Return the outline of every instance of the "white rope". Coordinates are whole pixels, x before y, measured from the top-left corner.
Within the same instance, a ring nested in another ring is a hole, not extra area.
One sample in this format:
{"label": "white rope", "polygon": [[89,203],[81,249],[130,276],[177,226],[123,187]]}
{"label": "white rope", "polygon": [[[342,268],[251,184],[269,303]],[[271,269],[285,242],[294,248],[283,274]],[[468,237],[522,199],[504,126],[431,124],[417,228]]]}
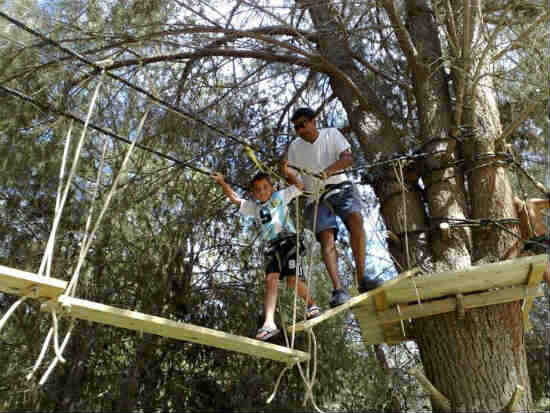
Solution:
{"label": "white rope", "polygon": [[57,364],[58,361],[62,361],[62,359],[58,356],[61,355],[65,348],[71,335],[74,325],[74,319],[72,319],[70,324],[68,332],[65,337],[61,346],[59,349],[59,355],[52,360],[46,371],[43,375],[39,382],[39,386],[42,386],[46,381],[53,370]]}
{"label": "white rope", "polygon": [[313,374],[309,377],[304,373],[301,367],[300,363],[296,363],[301,376],[306,386],[306,392],[304,398],[303,405],[304,407],[309,399],[316,411],[320,413],[324,413],[317,405],[313,393],[313,388],[315,383],[315,379],[317,367],[316,359],[317,357],[317,353],[316,351],[317,345],[314,333],[313,333],[312,329],[308,329],[309,336],[311,337],[313,344],[313,355],[314,365]]}
{"label": "white rope", "polygon": [[[313,393],[313,388],[315,381],[315,376],[317,369],[317,362],[316,358],[317,346],[315,336],[312,329],[308,329],[308,344],[309,352],[314,354],[313,360],[308,361],[306,374],[304,373],[300,363],[296,363],[301,377],[306,387],[306,391],[303,404],[306,405],[308,400],[311,400],[313,406],[319,413],[323,413],[317,406]],[[314,185],[314,192],[315,199],[312,230],[315,237],[316,232],[316,228],[321,191],[322,191],[321,185]],[[309,292],[310,290],[313,263],[313,249],[311,249],[309,256],[309,260],[306,279],[306,285]],[[292,332],[292,344],[295,336],[295,319],[294,321]],[[311,362],[313,362],[313,373],[310,379],[309,375]],[[311,350],[313,347],[313,353]]]}
{"label": "white rope", "polygon": [[[395,172],[401,186],[402,190],[403,218],[405,248],[407,263],[407,268],[410,268],[410,256],[408,238],[407,213],[406,202],[406,198],[405,196],[406,190],[403,171],[402,162],[398,161],[397,163],[399,167],[399,175],[396,170]],[[394,168],[395,171],[395,165]]]}
{"label": "white rope", "polygon": [[86,240],[85,244],[78,261],[75,271],[67,289],[67,294],[71,295],[75,292],[81,268],[84,262],[85,258],[105,213],[109,206],[116,189],[121,176],[124,172],[129,159],[134,149],[137,142],[137,138],[140,134],[150,110],[151,105],[149,105],[146,110],[144,115],[141,120],[136,133],[136,137],[132,142],[127,151],[119,171],[115,177],[111,188],[108,194],[91,233]]}
{"label": "white rope", "polygon": [[[313,221],[312,230],[315,237],[318,212],[318,208],[320,200],[321,189],[321,185],[314,185],[314,193],[315,199]],[[307,269],[306,282],[308,290],[310,290],[312,270],[313,266],[313,249],[311,249],[309,256],[309,260]],[[294,348],[295,332],[295,327],[296,321],[294,316],[293,324],[293,328],[291,334],[291,348]],[[297,211],[297,217],[298,215],[298,209]]]}
{"label": "white rope", "polygon": [[80,269],[87,252],[86,246],[90,237],[90,228],[97,198],[98,190],[102,180],[107,144],[107,139],[104,143],[95,185],[91,198],[91,202],[86,221],[83,237],[81,241],[81,245],[78,262],[70,283],[66,290],[66,294],[71,296],[74,295],[74,288],[71,287],[72,280],[79,277]]}
{"label": "white rope", "polygon": [[21,303],[27,299],[31,294],[32,293],[28,293],[21,297],[15,302],[13,303],[4,315],[0,321],[0,332],[10,317]]}
{"label": "white rope", "polygon": [[400,306],[398,303],[396,306],[398,314],[400,318],[400,323],[402,335],[403,337],[407,337],[406,336],[405,330],[404,323],[403,319],[401,319],[401,313]]}
{"label": "white rope", "polygon": [[[56,198],[55,212],[53,216],[61,215],[62,209],[61,203],[63,187],[63,179],[65,172],[65,168],[69,150],[74,121],[71,121],[67,134],[62,161]],[[38,274],[43,275],[45,265],[46,267],[45,277],[50,277],[54,246],[58,223],[55,223],[55,219],[51,229],[45,252],[42,260]]]}
{"label": "white rope", "polygon": [[266,403],[269,404],[271,403],[275,396],[278,390],[278,387],[283,376],[285,372],[294,366],[293,364],[291,365],[287,365],[281,372],[278,377],[273,391],[269,398],[267,399]]}
{"label": "white rope", "polygon": [[[88,217],[84,236],[78,262],[68,287],[65,292],[68,295],[74,295],[81,269],[88,251],[101,221],[109,205],[118,183],[137,141],[137,136],[139,136],[149,112],[150,105],[141,120],[135,139],[130,146],[126,154],[120,169],[115,178],[111,189],[100,213],[94,225],[92,232],[89,234],[89,228],[91,224],[91,218],[93,214],[94,204],[101,179],[104,164],[107,142],[105,142],[103,150],[95,189],[92,198],[92,203]],[[52,361],[38,384],[42,385],[47,379],[59,361],[63,363],[66,362],[62,355],[64,349],[68,342],[73,330],[74,320],[72,320],[68,331],[64,338],[61,346],[59,346],[58,329],[58,323],[56,311],[52,309],[54,348],[56,356]]]}
{"label": "white rope", "polygon": [[[140,134],[150,109],[149,105],[139,125],[136,137],[128,149],[119,171],[115,178],[111,189],[91,233],[89,231],[94,205],[103,172],[107,141],[104,146],[95,189],[83,239],[78,262],[70,282],[65,293],[71,296],[75,292],[80,271],[94,236],[114,194],[120,177],[125,170],[126,165],[137,142],[137,138]],[[98,94],[104,78],[104,72],[102,72],[100,80],[94,91],[82,133],[75,152],[73,164],[62,196],[58,196],[62,192],[58,188],[58,195],[56,202],[56,212],[43,263],[48,261],[48,268],[50,268],[56,229],[60,220],[62,210],[68,195],[69,189],[73,180],[88,126]],[[53,325],[44,343],[40,354],[32,370],[27,376],[28,381],[42,362],[53,335],[55,356],[39,383],[40,386],[45,382],[59,361],[64,363],[63,351],[69,340],[74,326],[74,320],[72,320],[68,331],[64,338],[63,343],[59,346],[58,322],[56,310],[51,310]],[[61,182],[64,172],[72,127],[71,123],[64,152],[60,175]],[[44,264],[41,264],[41,273],[44,269]]]}
{"label": "white rope", "polygon": [[[95,188],[92,198],[92,203],[86,225],[85,233],[77,265],[65,294],[70,295],[74,295],[82,266],[94,236],[114,194],[120,177],[124,171],[125,167],[137,141],[137,138],[140,134],[150,109],[150,105],[142,118],[136,134],[136,138],[129,147],[120,169],[115,178],[99,216],[95,223],[91,234],[88,233],[91,222],[96,197],[100,183],[104,164],[107,142],[105,142],[103,150]],[[58,323],[56,311],[52,310],[53,325],[54,347],[56,356],[52,361],[39,383],[40,386],[45,382],[59,361],[65,363],[62,353],[72,333],[74,320],[72,320],[68,331],[64,338],[62,345],[59,347],[58,330]]]}
{"label": "white rope", "polygon": [[[51,264],[51,258],[53,254],[53,248],[55,236],[69,191],[75,175],[84,141],[87,133],[88,125],[92,115],[99,92],[104,80],[104,72],[103,70],[97,84],[90,102],[85,122],[75,152],[71,169],[61,198],[57,197],[56,202],[56,209],[52,228],[42,263],[40,268],[39,275],[44,271],[45,263],[49,261],[48,268]],[[53,322],[53,330],[54,348],[57,360],[65,362],[59,347],[57,314],[55,308],[51,311]],[[73,123],[71,123],[68,131],[60,174],[63,177],[66,162],[66,158],[69,151],[69,144]],[[40,356],[35,364],[33,371],[28,375],[29,380],[41,363],[48,345],[51,339],[51,334],[48,334],[43,346]],[[58,190],[59,193],[60,183]]]}
{"label": "white rope", "polygon": [[411,280],[413,283],[417,300],[417,303],[422,306],[424,304],[421,302],[420,295],[419,291],[417,287],[416,281],[413,277]]}
{"label": "white rope", "polygon": [[[87,132],[88,126],[99,91],[99,90],[103,83],[104,77],[104,73],[103,71],[95,90],[89,106],[88,111],[83,130],[74,155],[74,159],[60,203],[55,207],[60,206],[56,210],[54,220],[50,234],[50,240],[54,238],[61,218],[61,214],[65,204],[71,184],[74,178],[80,156],[80,154]],[[53,240],[48,242],[50,254],[53,249]],[[42,275],[43,267],[41,264],[41,270],[38,275]],[[70,128],[72,130],[72,123]],[[69,133],[67,139],[69,139]],[[65,151],[68,151],[67,147]],[[63,163],[62,166],[64,168]],[[47,250],[46,254],[48,254]]]}
{"label": "white rope", "polygon": [[51,310],[52,319],[53,321],[54,337],[54,350],[57,358],[63,363],[67,362],[66,361],[63,357],[60,349],[59,342],[59,338],[58,329],[59,325],[56,310]]}
{"label": "white rope", "polygon": [[37,371],[43,360],[50,342],[54,331],[53,326],[49,329],[49,331],[46,338],[43,343],[41,351],[31,371],[31,372],[28,373],[26,377],[27,381],[31,379],[35,372]]}

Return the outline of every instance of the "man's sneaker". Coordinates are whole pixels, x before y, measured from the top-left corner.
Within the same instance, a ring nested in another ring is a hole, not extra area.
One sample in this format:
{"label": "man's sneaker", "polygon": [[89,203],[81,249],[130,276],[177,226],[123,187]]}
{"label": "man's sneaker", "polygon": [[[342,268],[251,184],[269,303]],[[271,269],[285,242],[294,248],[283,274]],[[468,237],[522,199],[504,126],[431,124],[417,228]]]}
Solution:
{"label": "man's sneaker", "polygon": [[359,281],[358,290],[360,294],[370,291],[376,288],[381,286],[383,283],[383,281],[379,279],[375,278],[372,278],[364,277]]}
{"label": "man's sneaker", "polygon": [[329,302],[330,307],[334,308],[343,304],[349,300],[350,298],[349,294],[344,290],[342,289],[337,289],[332,291],[332,297],[330,301]]}

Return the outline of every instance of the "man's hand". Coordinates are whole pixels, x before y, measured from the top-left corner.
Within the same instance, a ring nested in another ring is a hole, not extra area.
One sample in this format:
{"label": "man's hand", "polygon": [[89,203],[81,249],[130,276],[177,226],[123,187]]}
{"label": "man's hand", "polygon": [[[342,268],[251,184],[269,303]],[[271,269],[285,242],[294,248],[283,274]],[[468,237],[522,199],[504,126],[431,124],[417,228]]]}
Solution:
{"label": "man's hand", "polygon": [[280,161],[280,170],[284,177],[288,177],[288,176],[291,172],[288,166],[288,160],[284,159]]}
{"label": "man's hand", "polygon": [[353,161],[353,157],[350,150],[346,150],[339,154],[338,160],[333,163],[323,171],[320,173],[321,179],[325,180],[342,170],[352,165]]}

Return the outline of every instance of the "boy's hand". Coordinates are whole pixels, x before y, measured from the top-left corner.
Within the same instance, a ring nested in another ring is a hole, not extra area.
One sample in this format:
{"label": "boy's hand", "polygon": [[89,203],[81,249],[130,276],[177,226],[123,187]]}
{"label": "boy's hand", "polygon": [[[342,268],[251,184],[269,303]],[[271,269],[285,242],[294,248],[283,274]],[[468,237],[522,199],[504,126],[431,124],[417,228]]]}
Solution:
{"label": "boy's hand", "polygon": [[225,183],[224,176],[220,173],[216,172],[211,175],[214,181],[219,184],[222,185]]}

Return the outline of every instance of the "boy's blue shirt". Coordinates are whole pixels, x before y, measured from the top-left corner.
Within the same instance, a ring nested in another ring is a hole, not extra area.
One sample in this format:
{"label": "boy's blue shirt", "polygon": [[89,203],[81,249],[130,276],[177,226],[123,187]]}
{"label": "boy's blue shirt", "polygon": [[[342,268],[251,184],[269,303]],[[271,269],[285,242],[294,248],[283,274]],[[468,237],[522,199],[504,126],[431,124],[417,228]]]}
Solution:
{"label": "boy's blue shirt", "polygon": [[293,222],[289,215],[289,210],[288,205],[292,199],[302,192],[295,186],[291,186],[282,190],[274,192],[269,200],[262,204],[257,203],[249,200],[244,200],[241,204],[239,212],[246,216],[252,216],[260,226],[264,240],[269,241],[276,239],[281,233],[291,233],[295,234],[296,230]]}

